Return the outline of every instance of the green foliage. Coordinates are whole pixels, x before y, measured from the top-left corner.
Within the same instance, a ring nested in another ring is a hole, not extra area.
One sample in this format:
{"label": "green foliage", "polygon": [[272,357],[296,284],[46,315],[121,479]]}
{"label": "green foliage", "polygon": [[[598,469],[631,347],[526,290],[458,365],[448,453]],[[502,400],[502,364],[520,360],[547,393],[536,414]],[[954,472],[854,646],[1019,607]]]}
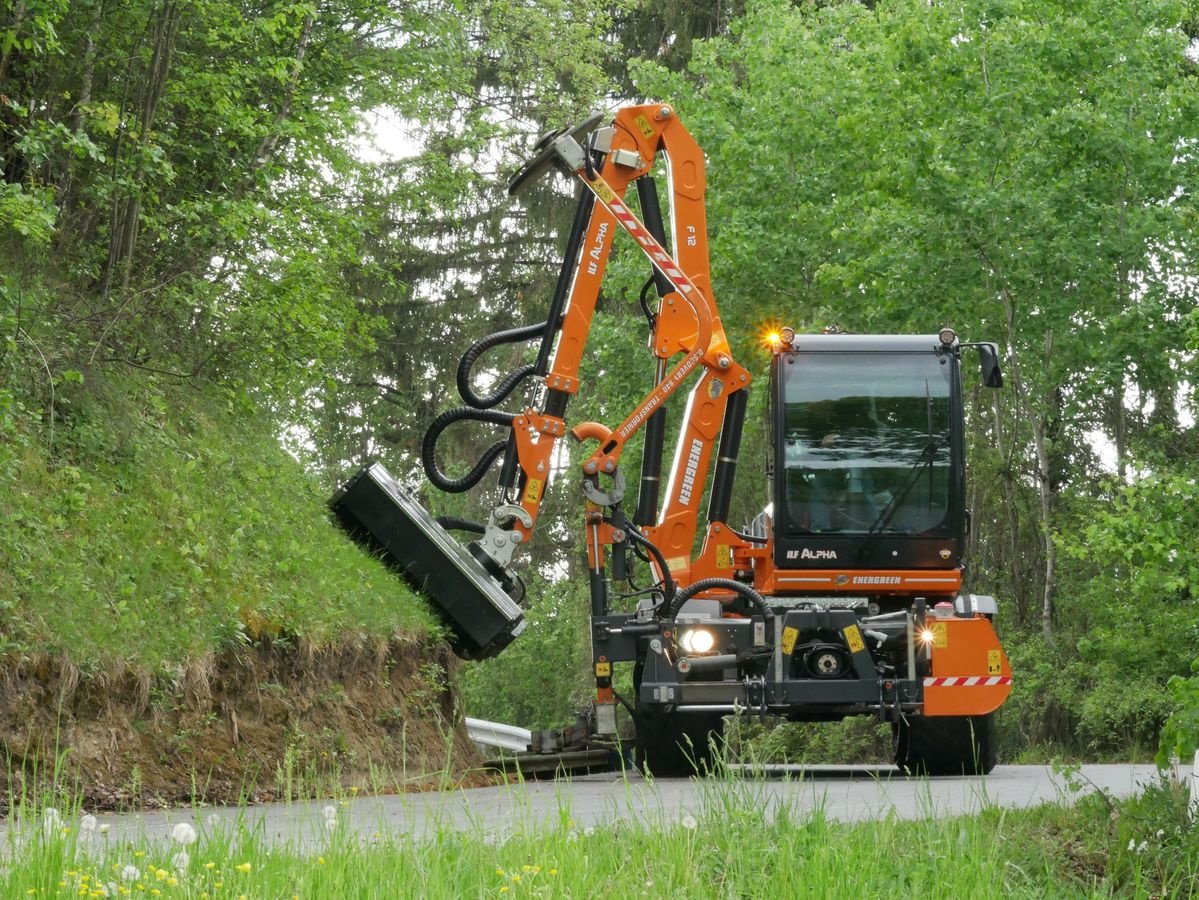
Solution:
{"label": "green foliage", "polygon": [[466,667],[462,672],[460,686],[464,711],[469,715],[490,720],[516,724],[530,729],[559,728],[573,720],[573,714],[586,708],[593,685],[589,678],[590,648],[587,621],[588,602],[585,587],[573,582],[549,583],[539,578],[529,585],[529,601],[526,612],[527,627],[524,633],[500,656]]}

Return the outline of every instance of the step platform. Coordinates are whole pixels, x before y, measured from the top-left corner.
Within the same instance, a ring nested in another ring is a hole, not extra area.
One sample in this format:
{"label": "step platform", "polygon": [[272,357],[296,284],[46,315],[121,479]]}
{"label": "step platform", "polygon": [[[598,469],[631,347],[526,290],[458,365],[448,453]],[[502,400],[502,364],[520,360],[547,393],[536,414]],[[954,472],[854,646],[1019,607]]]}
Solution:
{"label": "step platform", "polygon": [[330,506],[342,528],[355,540],[390,565],[412,588],[427,597],[451,632],[454,652],[464,659],[480,659],[497,655],[526,627],[522,610],[484,566],[399,485],[380,463],[372,463],[357,473],[330,499]]}

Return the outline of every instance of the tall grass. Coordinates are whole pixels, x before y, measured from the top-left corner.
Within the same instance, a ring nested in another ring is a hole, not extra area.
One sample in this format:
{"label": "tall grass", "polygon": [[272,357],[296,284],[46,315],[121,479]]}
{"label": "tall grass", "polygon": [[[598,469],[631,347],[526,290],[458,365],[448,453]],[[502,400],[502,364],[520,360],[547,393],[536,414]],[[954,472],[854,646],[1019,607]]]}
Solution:
{"label": "tall grass", "polygon": [[790,897],[948,897],[955,898],[1188,896],[1199,873],[1199,841],[1185,826],[1185,798],[1163,787],[1116,806],[1100,797],[1087,798],[1072,808],[1049,805],[1019,812],[989,808],[976,817],[846,824],[830,820],[820,811],[800,813],[786,803],[768,806],[750,781],[721,780],[708,784],[695,815],[578,825],[564,802],[557,821],[533,826],[518,816],[500,836],[477,825],[461,830],[445,824],[424,835],[397,834],[381,823],[375,831],[350,831],[344,802],[329,805],[313,832],[276,842],[242,819],[230,826],[201,821],[194,845],[187,827],[172,840],[113,840],[87,816],[23,804],[14,809],[0,873],[0,896],[240,897],[593,897],[597,896]]}

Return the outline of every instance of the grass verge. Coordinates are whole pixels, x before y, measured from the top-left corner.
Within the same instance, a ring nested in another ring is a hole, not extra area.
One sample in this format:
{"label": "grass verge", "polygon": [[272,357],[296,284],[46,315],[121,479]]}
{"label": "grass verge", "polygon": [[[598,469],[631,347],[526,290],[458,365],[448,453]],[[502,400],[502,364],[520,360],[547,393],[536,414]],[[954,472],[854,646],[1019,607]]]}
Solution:
{"label": "grass verge", "polygon": [[325,505],[326,493],[280,446],[270,426],[235,400],[141,379],[61,387],[52,445],[44,429],[11,417],[0,429],[0,598],[0,652],[12,660],[41,656],[69,658],[83,673],[128,668],[159,674],[259,636],[325,646],[353,634],[388,637],[399,632],[426,633],[436,629],[431,612],[391,573],[356,547],[332,524]]}
{"label": "grass verge", "polygon": [[50,808],[17,807],[7,841],[0,891],[6,897],[383,897],[580,897],[607,896],[786,897],[1154,897],[1191,895],[1199,875],[1199,837],[1188,825],[1185,792],[1166,784],[1152,787],[1140,798],[1116,802],[1099,795],[1082,798],[1073,808],[1051,805],[1017,811],[990,808],[975,817],[847,824],[830,821],[820,812],[799,814],[785,804],[768,809],[751,782],[721,781],[704,791],[699,814],[663,822],[618,822],[600,827],[577,828],[566,809],[551,827],[527,828],[517,819],[503,838],[477,828],[460,831],[447,827],[418,838],[381,830],[369,836],[346,832],[338,805],[325,809],[328,824],[305,841],[269,845],[261,831],[210,824],[176,826],[173,842],[112,843],[85,815],[63,815]]}

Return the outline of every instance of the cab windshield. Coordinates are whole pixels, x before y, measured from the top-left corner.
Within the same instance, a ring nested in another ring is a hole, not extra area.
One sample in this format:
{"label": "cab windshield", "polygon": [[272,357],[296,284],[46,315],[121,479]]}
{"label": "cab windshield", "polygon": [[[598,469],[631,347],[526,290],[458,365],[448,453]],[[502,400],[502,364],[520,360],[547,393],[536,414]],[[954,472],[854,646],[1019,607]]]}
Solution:
{"label": "cab windshield", "polygon": [[783,367],[782,473],[787,532],[800,534],[843,533],[924,534],[945,527],[951,486],[950,399],[952,367],[947,356],[921,353],[797,353]]}

